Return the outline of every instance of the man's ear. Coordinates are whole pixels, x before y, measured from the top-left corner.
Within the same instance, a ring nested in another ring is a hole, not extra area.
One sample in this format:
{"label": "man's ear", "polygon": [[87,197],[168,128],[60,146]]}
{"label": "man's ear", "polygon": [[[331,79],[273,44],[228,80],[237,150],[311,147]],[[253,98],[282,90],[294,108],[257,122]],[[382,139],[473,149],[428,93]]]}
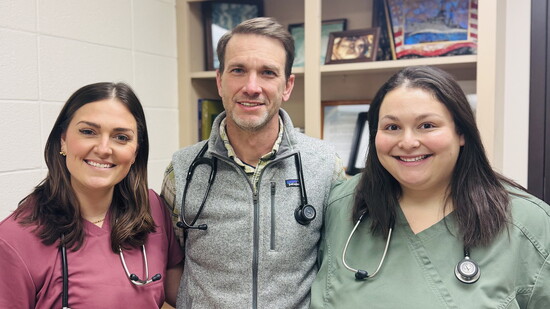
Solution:
{"label": "man's ear", "polygon": [[294,86],[295,76],[294,74],[291,74],[285,84],[285,88],[283,92],[283,96],[282,98],[284,102],[288,101],[288,99],[289,99]]}

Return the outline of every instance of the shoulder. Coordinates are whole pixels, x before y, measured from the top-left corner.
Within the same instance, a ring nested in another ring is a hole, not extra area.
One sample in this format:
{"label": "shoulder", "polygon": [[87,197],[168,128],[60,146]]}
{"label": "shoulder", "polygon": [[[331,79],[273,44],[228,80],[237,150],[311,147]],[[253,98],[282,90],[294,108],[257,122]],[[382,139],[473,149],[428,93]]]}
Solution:
{"label": "shoulder", "polygon": [[148,191],[149,197],[149,202],[151,211],[151,215],[152,215],[154,220],[157,224],[161,224],[160,223],[159,221],[163,221],[167,211],[167,207],[165,206],[163,198],[160,197],[153,189],[149,189]]}
{"label": "shoulder", "polygon": [[550,205],[526,192],[520,191],[513,189],[507,189],[511,192],[510,196],[511,222],[514,227],[520,230],[522,235],[531,241],[538,249],[547,251],[550,250]]}
{"label": "shoulder", "polygon": [[305,135],[305,134],[295,131],[293,133],[295,141],[296,141],[298,146],[300,146],[300,150],[318,154],[319,155],[325,154],[330,155],[334,155],[336,152],[334,147],[330,144],[325,141]]}
{"label": "shoulder", "polygon": [[361,178],[361,174],[357,174],[352,177],[348,180],[339,181],[335,183],[331,189],[330,197],[329,200],[329,204],[337,203],[342,200],[346,200],[350,199],[353,200],[355,194],[355,190]]}
{"label": "shoulder", "polygon": [[331,189],[326,213],[327,221],[336,220],[333,218],[339,218],[341,217],[346,219],[351,217],[351,208],[352,210],[355,194],[355,189],[358,183],[361,178],[360,174],[354,176],[348,180],[344,180],[338,181],[333,185]]}
{"label": "shoulder", "polygon": [[513,189],[508,189],[510,193],[510,203],[513,220],[516,221],[526,222],[534,220],[542,220],[544,223],[550,219],[550,207],[548,204],[534,196],[526,192]]}
{"label": "shoulder", "polygon": [[208,140],[204,140],[195,144],[182,148],[176,151],[173,155],[173,161],[176,162],[181,159],[185,159],[186,158],[191,154],[195,154],[199,152],[200,150]]}
{"label": "shoulder", "polygon": [[10,251],[15,252],[20,259],[29,261],[38,256],[43,258],[47,258],[46,253],[50,251],[55,252],[57,251],[56,246],[50,246],[44,245],[38,237],[33,232],[36,226],[24,226],[19,223],[12,214],[0,223],[0,251]]}

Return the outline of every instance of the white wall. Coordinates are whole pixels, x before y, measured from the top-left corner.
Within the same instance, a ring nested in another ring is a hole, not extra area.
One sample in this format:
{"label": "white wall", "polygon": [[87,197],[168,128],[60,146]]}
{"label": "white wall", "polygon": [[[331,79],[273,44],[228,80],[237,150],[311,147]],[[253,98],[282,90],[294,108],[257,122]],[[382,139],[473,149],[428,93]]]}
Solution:
{"label": "white wall", "polygon": [[503,118],[502,169],[502,173],[527,187],[528,177],[528,150],[529,114],[530,67],[531,1],[506,0],[505,54],[503,98]]}
{"label": "white wall", "polygon": [[159,192],[164,170],[178,145],[177,66],[175,0],[0,0],[0,197],[0,220],[13,211],[19,202],[46,174],[43,152],[45,141],[62,105],[73,92],[85,84],[102,81],[121,81],[130,84],[143,104],[146,114],[150,141],[149,186]]}

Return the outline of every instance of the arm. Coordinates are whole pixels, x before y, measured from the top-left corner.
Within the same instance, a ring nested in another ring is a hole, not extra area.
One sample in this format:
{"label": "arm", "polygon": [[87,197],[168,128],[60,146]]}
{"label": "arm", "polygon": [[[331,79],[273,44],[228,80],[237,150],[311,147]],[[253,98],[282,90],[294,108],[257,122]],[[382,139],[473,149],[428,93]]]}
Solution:
{"label": "arm", "polygon": [[550,254],[544,262],[537,276],[536,282],[529,299],[529,302],[527,308],[534,308],[532,309],[541,308],[550,308]]}
{"label": "arm", "polygon": [[174,307],[176,306],[176,301],[180,283],[182,272],[183,274],[183,261],[173,267],[167,269],[166,273],[165,286],[165,301],[169,304]]}
{"label": "arm", "polygon": [[0,272],[0,277],[3,278],[0,282],[0,308],[35,308],[35,287],[28,269],[18,253],[6,242],[0,238],[0,259],[1,263]]}
{"label": "arm", "polygon": [[171,215],[172,224],[174,231],[176,235],[181,248],[184,248],[184,238],[183,229],[177,227],[177,223],[179,220],[179,213],[180,209],[176,207],[176,198],[175,175],[172,163],[170,163],[165,172],[160,195],[164,201],[164,206],[165,204],[168,210]]}
{"label": "arm", "polygon": [[[164,219],[165,230],[167,234],[168,248],[168,257],[166,273],[164,280],[165,301],[172,306],[175,307],[181,278],[183,271],[183,255],[182,248],[178,245],[174,231],[181,230],[181,229],[172,226],[172,222],[174,219],[174,197],[175,188],[174,175],[172,165],[170,164],[166,171],[161,193],[165,195],[167,198],[159,198]],[[178,218],[176,215],[176,222]]]}

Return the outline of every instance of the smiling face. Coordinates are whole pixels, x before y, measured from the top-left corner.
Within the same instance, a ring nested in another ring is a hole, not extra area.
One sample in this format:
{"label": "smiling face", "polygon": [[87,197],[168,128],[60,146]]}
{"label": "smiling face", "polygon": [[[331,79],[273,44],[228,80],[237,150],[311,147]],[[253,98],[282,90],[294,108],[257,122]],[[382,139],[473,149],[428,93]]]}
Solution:
{"label": "smiling face", "polygon": [[222,98],[224,107],[227,114],[227,125],[236,127],[246,131],[257,131],[270,126],[278,126],[278,118],[273,116],[278,113],[281,103],[288,100],[294,84],[294,78],[293,74],[286,81],[285,76],[285,65],[286,55],[283,45],[278,40],[261,35],[249,34],[235,34],[228,43],[225,52],[225,63],[223,72],[218,71],[216,77],[219,94]]}
{"label": "smiling face", "polygon": [[71,176],[71,185],[77,195],[104,190],[112,192],[114,186],[125,178],[135,160],[138,147],[137,123],[134,117],[122,103],[115,99],[108,99],[85,104],[76,111],[61,139],[61,148],[66,154],[66,165]]}
{"label": "smiling face", "polygon": [[448,109],[429,92],[422,89],[405,87],[401,86],[389,92],[385,97],[380,107],[378,129],[375,140],[377,156],[384,167],[400,184],[403,191],[410,190],[446,190],[450,183],[453,171],[460,151],[460,147],[464,145],[464,137],[458,134],[452,117]]}

